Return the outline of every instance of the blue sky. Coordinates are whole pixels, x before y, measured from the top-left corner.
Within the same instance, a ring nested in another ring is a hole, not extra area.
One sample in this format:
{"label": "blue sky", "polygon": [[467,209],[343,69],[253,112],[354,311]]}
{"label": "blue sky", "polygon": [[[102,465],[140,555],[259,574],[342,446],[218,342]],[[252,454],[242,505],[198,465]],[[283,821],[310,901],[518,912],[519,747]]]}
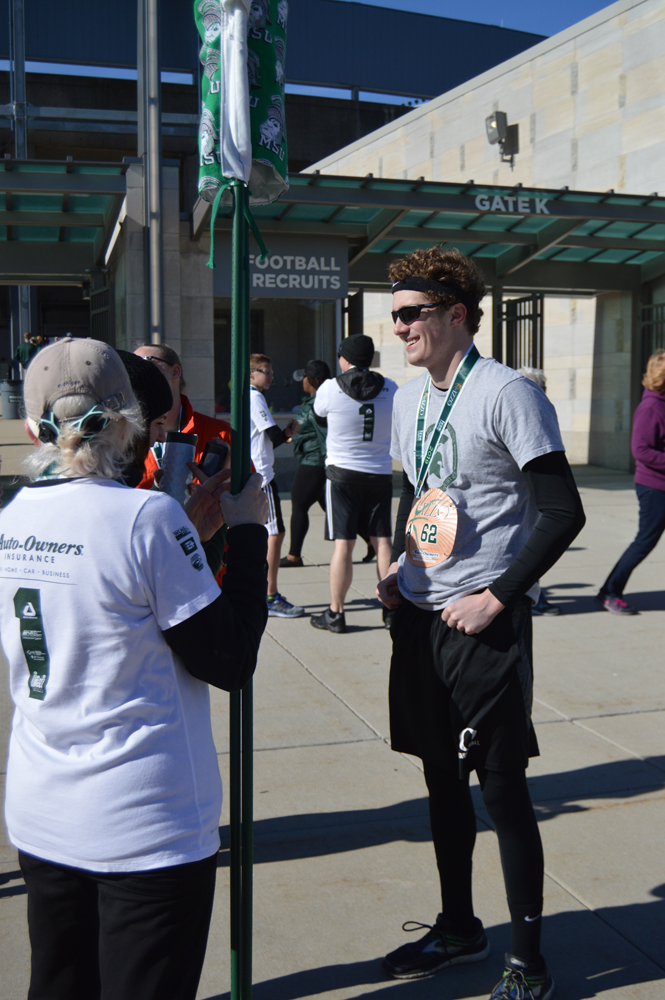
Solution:
{"label": "blue sky", "polygon": [[454,3],[449,0],[361,0],[371,5],[491,24],[504,24],[502,26],[550,36],[608,6],[608,2],[595,2],[591,0],[559,0],[546,2],[542,0],[467,0],[463,3]]}

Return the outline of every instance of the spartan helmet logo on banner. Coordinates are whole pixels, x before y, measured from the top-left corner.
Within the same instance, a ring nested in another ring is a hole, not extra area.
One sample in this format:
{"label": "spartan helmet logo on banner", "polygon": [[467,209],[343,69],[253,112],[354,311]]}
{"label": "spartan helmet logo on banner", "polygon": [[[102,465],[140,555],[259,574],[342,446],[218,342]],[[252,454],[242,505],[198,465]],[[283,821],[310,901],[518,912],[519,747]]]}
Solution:
{"label": "spartan helmet logo on banner", "polygon": [[285,44],[284,40],[281,37],[277,36],[274,43],[276,56],[275,71],[275,80],[280,86],[284,86],[285,79],[284,68]]}
{"label": "spartan helmet logo on banner", "polygon": [[284,112],[281,95],[271,95],[271,104],[268,109],[268,118],[260,125],[260,144],[272,148],[275,152],[275,147],[279,147],[284,137]]}
{"label": "spartan helmet logo on banner", "polygon": [[205,30],[205,43],[210,46],[219,36],[221,32],[221,3],[217,0],[201,0],[197,8],[202,20]]}
{"label": "spartan helmet logo on banner", "polygon": [[278,24],[286,33],[288,13],[288,5],[287,0],[279,0],[277,9],[278,11]]}
{"label": "spartan helmet logo on banner", "polygon": [[269,14],[269,0],[252,0],[248,20],[248,32],[264,29],[267,24],[272,24]]}
{"label": "spartan helmet logo on banner", "polygon": [[218,71],[220,59],[220,50],[210,47],[203,46],[200,55],[200,60],[204,67],[204,73],[212,83],[213,78]]}
{"label": "spartan helmet logo on banner", "polygon": [[260,61],[258,55],[253,51],[249,49],[247,65],[250,88],[260,88],[261,84]]}
{"label": "spartan helmet logo on banner", "polygon": [[212,113],[205,107],[202,112],[199,131],[200,162],[210,164],[214,163],[214,153],[218,140],[218,133]]}

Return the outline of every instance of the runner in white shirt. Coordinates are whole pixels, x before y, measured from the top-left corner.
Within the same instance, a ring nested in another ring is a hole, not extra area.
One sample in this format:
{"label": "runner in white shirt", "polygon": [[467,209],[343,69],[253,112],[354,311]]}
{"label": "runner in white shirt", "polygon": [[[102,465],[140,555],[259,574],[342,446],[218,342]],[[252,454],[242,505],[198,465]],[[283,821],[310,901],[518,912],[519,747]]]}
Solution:
{"label": "runner in white shirt", "polygon": [[[392,463],[390,448],[393,398],[397,388],[396,383],[369,369],[374,353],[372,337],[357,335],[342,340],[338,354],[342,375],[321,384],[315,397],[314,412],[318,420],[327,425],[326,484],[326,511],[329,536],[335,543],[330,569],[331,603],[323,614],[310,618],[313,627],[339,633],[346,632],[344,601],[352,580],[352,556],[359,527],[366,527],[377,556],[377,571],[380,580],[388,570],[392,545],[391,508],[392,494]],[[384,623],[389,624],[390,612],[384,608]]]}
{"label": "runner in white shirt", "polygon": [[[34,479],[0,514],[0,635],[9,666],[14,711],[7,772],[6,821],[28,889],[28,918],[32,948],[30,995],[60,1000],[112,994],[137,1000],[194,999],[204,957],[214,889],[222,788],[211,729],[208,684],[236,691],[252,676],[265,620],[266,503],[256,474],[238,497],[220,498],[228,528],[227,572],[222,595],[206,563],[198,532],[178,503],[163,493],[130,489],[120,477],[146,427],[120,357],[107,345],[91,339],[66,338],[40,352],[26,376],[24,396],[31,436],[38,446],[28,464]],[[222,526],[219,490],[227,472],[196,489],[210,501],[200,524],[204,541]]]}
{"label": "runner in white shirt", "polygon": [[291,441],[293,435],[298,432],[298,422],[292,419],[283,431],[276,425],[264,396],[274,380],[274,374],[271,360],[266,355],[255,353],[250,356],[250,399],[251,455],[255,468],[262,476],[263,489],[268,501],[269,517],[266,525],[269,537],[268,546],[268,583],[267,604],[269,617],[293,618],[304,616],[304,608],[290,603],[277,589],[277,578],[280,562],[281,548],[285,533],[278,487],[274,477],[274,448]]}

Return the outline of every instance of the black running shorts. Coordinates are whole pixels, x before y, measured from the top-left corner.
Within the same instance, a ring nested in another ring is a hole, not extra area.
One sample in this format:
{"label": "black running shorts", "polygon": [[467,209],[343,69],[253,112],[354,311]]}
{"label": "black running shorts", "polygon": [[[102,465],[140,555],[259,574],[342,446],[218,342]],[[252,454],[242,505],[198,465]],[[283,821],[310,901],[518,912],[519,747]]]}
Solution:
{"label": "black running shorts", "polygon": [[532,682],[531,624],[531,599],[521,598],[514,607],[503,610],[486,629],[476,635],[468,635],[448,626],[437,611],[422,610],[406,600],[399,606],[391,628],[393,643],[389,691],[392,749],[414,755],[448,770],[459,769],[461,776],[479,767],[497,771],[527,767],[529,757],[540,754],[531,720]]}
{"label": "black running shorts", "polygon": [[268,500],[269,513],[266,528],[269,535],[275,535],[285,533],[285,527],[282,514],[281,505],[278,489],[275,479],[262,488]]}
{"label": "black running shorts", "polygon": [[356,538],[360,527],[371,537],[392,537],[391,511],[392,495],[392,475],[367,473],[331,466],[327,467],[326,498],[327,538],[352,540]]}

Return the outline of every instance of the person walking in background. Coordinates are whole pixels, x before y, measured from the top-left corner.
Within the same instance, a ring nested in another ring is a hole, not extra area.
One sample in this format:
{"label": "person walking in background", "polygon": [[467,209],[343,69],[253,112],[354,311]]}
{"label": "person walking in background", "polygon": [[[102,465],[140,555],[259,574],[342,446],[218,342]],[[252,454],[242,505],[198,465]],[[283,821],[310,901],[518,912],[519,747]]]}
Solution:
{"label": "person walking in background", "polygon": [[269,516],[266,526],[268,533],[268,582],[267,601],[269,617],[294,618],[304,616],[304,608],[290,603],[277,589],[277,580],[282,544],[285,531],[278,488],[274,475],[274,448],[292,440],[293,435],[298,434],[299,426],[297,421],[291,420],[284,431],[277,426],[264,397],[274,380],[274,372],[270,358],[263,354],[254,353],[250,357],[250,395],[251,457],[255,468],[262,476],[262,488],[268,500]]}
{"label": "person walking in background", "polygon": [[[560,606],[551,604],[547,599],[542,588],[541,589],[538,599],[533,605],[531,609],[532,615],[537,616],[545,616],[550,617],[560,615],[562,610]],[[531,367],[523,366],[518,369],[518,373],[521,374],[535,382],[546,392],[547,390],[545,373],[542,369]]]}
{"label": "person walking in background", "polygon": [[320,615],[310,618],[312,627],[338,633],[346,632],[344,602],[352,580],[352,555],[359,528],[366,528],[377,555],[377,568],[380,580],[388,571],[392,544],[391,513],[392,491],[392,464],[390,446],[393,398],[398,387],[395,382],[369,369],[375,352],[372,337],[357,335],[344,339],[337,352],[342,375],[323,383],[314,400],[314,414],[327,425],[326,462],[326,512],[329,536],[335,544],[330,566],[331,605]]}
{"label": "person walking in background", "polygon": [[22,371],[26,370],[32,358],[39,348],[35,338],[33,338],[30,332],[25,332],[22,343],[17,348],[14,355],[14,360],[19,362]]}
{"label": "person walking in background", "polygon": [[634,480],[639,506],[639,522],[637,535],[608,575],[596,598],[599,607],[611,613],[625,616],[634,615],[639,612],[624,600],[622,595],[632,571],[647,557],[657,544],[665,528],[665,350],[659,350],[649,358],[642,382],[644,389],[642,400],[634,413],[631,448],[636,465]]}
{"label": "person walking in background", "polygon": [[313,411],[314,397],[319,386],[332,376],[326,361],[310,360],[305,367],[294,372],[293,379],[302,381],[303,391],[307,394],[298,416],[299,430],[293,438],[294,455],[299,463],[291,489],[292,512],[290,526],[290,552],[280,560],[280,567],[303,567],[302,546],[309,527],[308,511],[316,502],[325,512],[325,488],[326,430],[317,422]]}
{"label": "person walking in background", "polygon": [[[206,444],[211,440],[218,437],[230,445],[231,441],[231,428],[228,422],[211,417],[194,410],[188,398],[184,393],[185,383],[182,364],[178,354],[171,348],[166,345],[145,344],[135,350],[134,354],[144,358],[156,365],[168,381],[172,395],[173,403],[163,423],[164,432],[172,431],[197,435],[197,442],[195,448],[195,462],[200,463]],[[146,460],[145,473],[140,485],[141,489],[152,489],[154,482],[154,473],[161,465],[163,445],[158,441],[153,444]]]}

